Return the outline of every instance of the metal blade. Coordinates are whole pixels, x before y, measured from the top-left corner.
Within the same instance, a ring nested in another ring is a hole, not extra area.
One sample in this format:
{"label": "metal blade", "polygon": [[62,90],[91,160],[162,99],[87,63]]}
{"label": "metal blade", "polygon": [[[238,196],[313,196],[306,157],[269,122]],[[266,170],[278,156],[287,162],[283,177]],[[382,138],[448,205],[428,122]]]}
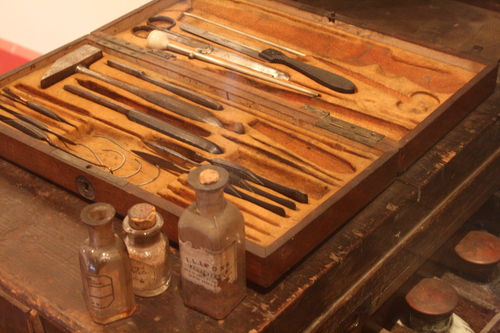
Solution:
{"label": "metal blade", "polygon": [[339,75],[296,59],[288,57],[280,51],[273,49],[267,49],[263,50],[250,45],[221,36],[190,25],[181,25],[181,29],[203,38],[245,54],[261,60],[265,60],[272,63],[277,63],[285,65],[303,74],[326,87],[338,92],[351,94],[356,92],[356,87],[353,82]]}
{"label": "metal blade", "polygon": [[133,153],[139,156],[146,161],[154,165],[156,165],[163,169],[165,169],[179,173],[182,173],[189,172],[189,169],[186,169],[179,166],[167,160],[162,158],[145,152],[134,150],[132,150]]}
{"label": "metal blade", "polygon": [[286,207],[296,210],[296,205],[293,201],[282,198],[274,195],[254,186],[250,184],[246,181],[235,174],[230,173],[229,182],[233,185],[241,188],[253,193],[260,195],[269,199]]}
{"label": "metal blade", "polygon": [[278,70],[261,63],[232,52],[210,45],[190,37],[182,35],[178,33],[170,31],[164,31],[169,37],[169,39],[194,48],[200,53],[205,54],[209,54],[225,60],[254,70],[271,76],[272,77],[280,79],[289,80],[290,78],[289,74]]}
{"label": "metal blade", "polygon": [[143,141],[143,143],[154,151],[162,157],[166,157],[165,158],[170,160],[175,163],[178,163],[174,161],[176,160],[180,161],[182,164],[190,164],[193,166],[198,166],[201,164],[197,162],[192,160],[178,152],[163,145],[158,144],[153,142]]}
{"label": "metal blade", "polygon": [[214,33],[209,32],[197,27],[188,24],[184,24],[180,26],[181,31],[182,30],[197,36],[237,51],[257,59],[262,59],[258,56],[263,50],[256,47],[233,40]]}
{"label": "metal blade", "polygon": [[123,63],[112,60],[108,60],[107,64],[111,67],[144,80],[176,94],[187,99],[209,108],[216,110],[223,110],[223,105],[217,101],[209,97],[197,92],[193,90],[187,89],[171,82],[164,81],[148,75],[143,70],[127,65]]}
{"label": "metal blade", "polygon": [[25,105],[35,111],[57,121],[65,123],[76,128],[76,126],[63,118],[57,114],[53,111],[42,105],[36,102],[27,100],[18,95],[14,94],[9,88],[3,88],[2,90],[6,93],[5,97],[6,96]]}
{"label": "metal blade", "polygon": [[158,118],[131,108],[125,105],[116,103],[110,100],[80,88],[70,85],[65,85],[64,89],[72,93],[89,100],[126,115],[128,119],[142,125],[180,141],[184,142],[214,154],[219,154],[224,151],[216,144],[200,136],[164,121]]}
{"label": "metal blade", "polygon": [[15,116],[17,118],[38,128],[42,130],[43,131],[50,133],[54,135],[63,141],[70,144],[75,145],[77,144],[72,140],[50,129],[47,125],[40,121],[28,115],[19,113],[0,105],[0,109],[4,109],[3,110],[8,112]]}
{"label": "metal blade", "polygon": [[225,192],[229,194],[257,205],[280,216],[286,217],[286,213],[283,208],[269,203],[261,200],[250,195],[240,191],[234,187],[230,184],[227,184],[225,188]]}
{"label": "metal blade", "polygon": [[0,121],[2,121],[17,129],[30,136],[36,139],[49,142],[50,140],[47,134],[43,131],[33,125],[29,124],[22,120],[10,118],[0,114]]}
{"label": "metal blade", "polygon": [[226,160],[218,158],[206,158],[211,164],[215,165],[220,166],[244,179],[266,187],[284,195],[287,197],[295,200],[302,203],[308,203],[308,195],[298,190],[292,189],[280,184],[274,182],[268,179],[258,175],[249,169],[233,162]]}
{"label": "metal blade", "polygon": [[[272,212],[281,216],[286,216],[286,212],[283,208],[266,202],[253,197],[236,189],[229,184],[226,187],[225,192],[245,200],[251,202]],[[161,168],[175,171],[181,173],[190,171],[189,169],[185,169],[165,159],[148,153],[135,150],[131,151],[136,154],[153,165],[157,165]]]}

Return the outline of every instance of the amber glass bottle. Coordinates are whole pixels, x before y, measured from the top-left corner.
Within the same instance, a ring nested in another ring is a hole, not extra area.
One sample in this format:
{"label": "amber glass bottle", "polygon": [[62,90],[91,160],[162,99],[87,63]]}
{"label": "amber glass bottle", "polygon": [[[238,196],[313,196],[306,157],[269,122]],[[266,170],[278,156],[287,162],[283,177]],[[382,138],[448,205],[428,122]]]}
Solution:
{"label": "amber glass bottle", "polygon": [[182,292],[184,303],[188,306],[217,319],[221,319],[227,316],[246,295],[245,254],[244,220],[241,211],[233,204],[224,199],[224,190],[229,178],[227,171],[219,167],[209,165],[205,165],[191,171],[188,176],[188,183],[196,191],[196,201],[187,208],[180,217],[178,231],[181,262]]}
{"label": "amber glass bottle", "polygon": [[79,257],[84,290],[84,298],[88,309],[94,321],[101,324],[106,324],[132,315],[136,307],[132,284],[131,267],[126,247],[122,239],[113,233],[112,219],[115,215],[114,207],[105,203],[95,203],[84,208],[81,213],[81,219],[89,228],[89,238],[80,246]]}

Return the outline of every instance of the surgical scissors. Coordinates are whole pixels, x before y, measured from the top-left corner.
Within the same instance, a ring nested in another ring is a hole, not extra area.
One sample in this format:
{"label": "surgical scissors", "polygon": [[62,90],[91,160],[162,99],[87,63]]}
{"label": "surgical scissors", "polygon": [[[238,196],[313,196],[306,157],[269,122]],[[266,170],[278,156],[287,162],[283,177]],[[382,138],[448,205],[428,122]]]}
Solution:
{"label": "surgical scissors", "polygon": [[204,54],[208,54],[213,52],[215,48],[210,45],[192,38],[176,32],[170,30],[176,25],[176,21],[172,18],[167,16],[159,15],[157,16],[153,16],[148,18],[146,25],[140,25],[132,27],[132,33],[136,36],[140,38],[147,38],[151,32],[157,30],[162,31],[168,33],[170,39],[174,40],[178,42],[195,48],[199,52]]}
{"label": "surgical scissors", "polygon": [[136,36],[142,38],[147,38],[150,32],[154,30],[168,31],[176,25],[176,21],[171,17],[159,15],[160,16],[153,16],[147,19],[147,25],[139,25],[132,28],[132,33]]}

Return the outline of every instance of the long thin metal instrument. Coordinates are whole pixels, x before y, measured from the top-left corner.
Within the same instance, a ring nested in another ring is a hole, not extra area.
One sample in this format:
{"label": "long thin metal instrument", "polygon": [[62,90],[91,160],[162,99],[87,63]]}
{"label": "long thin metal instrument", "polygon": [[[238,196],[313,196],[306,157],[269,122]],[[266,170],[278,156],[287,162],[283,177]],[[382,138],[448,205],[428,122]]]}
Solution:
{"label": "long thin metal instrument", "polygon": [[[268,188],[273,190],[289,198],[301,203],[308,203],[308,195],[305,193],[298,190],[292,189],[274,182],[256,174],[256,173],[236,163],[219,158],[209,158],[196,152],[192,152],[195,156],[194,158],[210,162],[212,164],[220,166],[232,173],[243,179]],[[171,149],[155,143],[149,142],[145,142],[146,145],[158,153],[164,153],[171,154]],[[182,159],[183,157],[187,163],[199,163],[187,158],[182,154],[175,152],[174,155]]]}
{"label": "long thin metal instrument", "polygon": [[220,121],[206,110],[194,105],[185,102],[168,95],[150,90],[144,89],[96,72],[83,65],[76,66],[76,72],[85,74],[121,88],[130,92],[152,103],[171,111],[191,119],[206,123],[218,127],[224,127]]}
{"label": "long thin metal instrument", "polygon": [[132,152],[146,161],[154,165],[156,165],[163,169],[165,169],[176,172],[177,173],[182,173],[189,172],[190,170],[182,167],[163,158],[144,152],[136,150],[132,150]]}
{"label": "long thin metal instrument", "polygon": [[338,92],[351,94],[356,91],[356,87],[353,82],[339,75],[323,69],[295,59],[287,56],[278,50],[270,48],[268,49],[262,49],[237,41],[228,38],[202,29],[191,25],[184,24],[180,28],[185,31],[219,44],[230,48],[255,58],[267,61],[273,63],[279,63],[294,69],[322,85]]}
{"label": "long thin metal instrument", "polygon": [[[230,175],[230,182],[234,185],[247,190],[253,193],[260,195],[269,199],[286,207],[291,209],[296,210],[296,204],[292,201],[272,194],[250,184],[244,179],[238,175],[245,170],[236,173],[233,168],[226,168]],[[174,150],[159,144],[152,142],[144,141],[144,144],[150,148],[161,156],[171,160],[177,159],[184,164],[190,164],[194,166],[198,166],[202,164],[192,160],[178,152]],[[251,177],[252,175],[248,173],[247,177]]]}
{"label": "long thin metal instrument", "polygon": [[126,73],[134,76],[143,80],[154,84],[160,87],[192,101],[209,108],[216,110],[222,110],[223,106],[220,102],[197,92],[163,80],[157,79],[151,76],[147,75],[144,71],[122,63],[112,60],[108,60],[107,63],[110,67],[114,68]]}
{"label": "long thin metal instrument", "polygon": [[[225,192],[232,195],[242,199],[253,203],[274,213],[284,217],[286,216],[286,212],[283,208],[261,200],[243,192],[237,189],[230,184],[228,184],[225,189]],[[158,156],[148,153],[135,150],[131,151],[150,163],[158,166],[162,168],[170,170],[178,173],[189,172],[191,169],[184,168],[168,160]]]}
{"label": "long thin metal instrument", "polygon": [[[197,59],[239,72],[251,76],[289,88],[315,97],[319,97],[319,93],[310,90],[290,83],[286,81],[279,80],[261,73],[239,65],[225,61],[225,60],[209,56],[200,53],[180,45],[172,44],[168,39],[168,35],[162,31],[156,30],[151,32],[148,38],[148,47],[157,50],[164,49],[185,55],[190,58]],[[161,40],[163,42],[157,42]]]}
{"label": "long thin metal instrument", "polygon": [[211,163],[225,168],[230,169],[242,178],[263,186],[273,190],[289,198],[296,200],[297,202],[306,203],[308,202],[308,198],[307,194],[297,190],[289,188],[280,184],[274,182],[255,173],[251,170],[235,163],[223,159],[217,158],[208,158],[204,158]]}
{"label": "long thin metal instrument", "polygon": [[218,23],[199,16],[186,12],[184,12],[183,15],[194,18],[226,29],[240,34],[254,39],[265,43],[271,45],[275,47],[289,52],[300,56],[306,56],[306,54],[295,50],[264,39],[258,37],[238,30]]}
{"label": "long thin metal instrument", "polygon": [[70,85],[64,85],[65,90],[84,98],[109,108],[125,115],[132,121],[147,127],[178,140],[189,144],[193,146],[214,154],[219,154],[224,151],[216,144],[204,138],[152,116],[124,105],[119,104],[102,97],[80,88]]}
{"label": "long thin metal instrument", "polygon": [[36,119],[28,115],[19,113],[1,105],[0,104],[0,108],[8,112],[13,115],[17,118],[26,122],[44,131],[54,135],[63,141],[72,145],[77,145],[74,141],[50,129],[47,125]]}
{"label": "long thin metal instrument", "polygon": [[226,185],[225,192],[232,195],[237,197],[255,204],[259,206],[280,216],[286,217],[286,213],[283,208],[269,203],[261,200],[241,191],[236,188],[230,183]]}
{"label": "long thin metal instrument", "polygon": [[66,149],[54,143],[45,132],[38,128],[20,119],[15,119],[4,116],[0,114],[0,120],[11,126],[32,137],[41,141],[45,141],[51,146],[60,150],[68,154],[78,158],[90,164],[97,166],[106,168],[112,173],[113,173],[112,169],[105,165],[98,163],[93,162]]}
{"label": "long thin metal instrument", "polygon": [[6,94],[5,96],[10,98],[25,105],[33,110],[38,112],[44,115],[57,121],[65,123],[76,128],[76,126],[60,116],[58,114],[44,106],[38,103],[33,101],[29,101],[14,93],[8,88],[3,88],[4,93]]}
{"label": "long thin metal instrument", "polygon": [[283,206],[291,209],[296,210],[296,205],[293,201],[274,195],[248,183],[247,181],[241,178],[237,175],[233,173],[230,173],[229,182],[233,185],[237,186],[246,190],[252,193],[254,193],[269,199]]}
{"label": "long thin metal instrument", "polygon": [[[286,80],[290,80],[289,74],[266,65],[262,63],[241,55],[237,53],[228,51],[224,49],[211,45],[194,38],[166,29],[160,29],[168,35],[169,39],[193,48],[203,54],[208,54],[242,66],[257,71],[275,78]],[[151,26],[139,26],[138,29],[145,29],[150,32],[159,29]]]}
{"label": "long thin metal instrument", "polygon": [[40,85],[44,89],[62,80],[67,77],[76,73],[84,74],[100,80],[125,90],[161,107],[188,118],[218,127],[224,127],[221,121],[214,116],[211,112],[197,105],[192,104],[174,97],[170,95],[152,90],[145,89],[92,70],[88,66],[103,57],[102,50],[92,45],[86,44],[67,54],[56,60],[49,69],[45,72],[40,81]]}

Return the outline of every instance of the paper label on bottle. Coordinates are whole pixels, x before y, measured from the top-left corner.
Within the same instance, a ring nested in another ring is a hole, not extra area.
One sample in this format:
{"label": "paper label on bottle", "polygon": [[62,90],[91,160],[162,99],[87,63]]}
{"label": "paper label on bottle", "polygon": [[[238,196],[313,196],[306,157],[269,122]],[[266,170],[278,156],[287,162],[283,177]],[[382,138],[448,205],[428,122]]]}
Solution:
{"label": "paper label on bottle", "polygon": [[90,301],[91,306],[97,308],[101,309],[109,307],[113,303],[114,299],[114,294],[113,281],[112,277],[106,275],[96,276],[90,275],[86,275],[84,281],[86,287],[87,295]]}
{"label": "paper label on bottle", "polygon": [[155,284],[156,278],[156,273],[153,267],[143,262],[136,260],[132,259],[130,260],[131,264],[132,276],[133,288],[136,290],[149,290]]}
{"label": "paper label on bottle", "polygon": [[220,283],[226,280],[227,283],[233,283],[237,278],[237,269],[236,242],[233,242],[221,251],[216,252],[201,248],[193,248],[191,242],[184,242],[180,241],[180,255],[182,266],[181,273],[183,278],[193,283],[204,287],[213,292],[220,292]]}

